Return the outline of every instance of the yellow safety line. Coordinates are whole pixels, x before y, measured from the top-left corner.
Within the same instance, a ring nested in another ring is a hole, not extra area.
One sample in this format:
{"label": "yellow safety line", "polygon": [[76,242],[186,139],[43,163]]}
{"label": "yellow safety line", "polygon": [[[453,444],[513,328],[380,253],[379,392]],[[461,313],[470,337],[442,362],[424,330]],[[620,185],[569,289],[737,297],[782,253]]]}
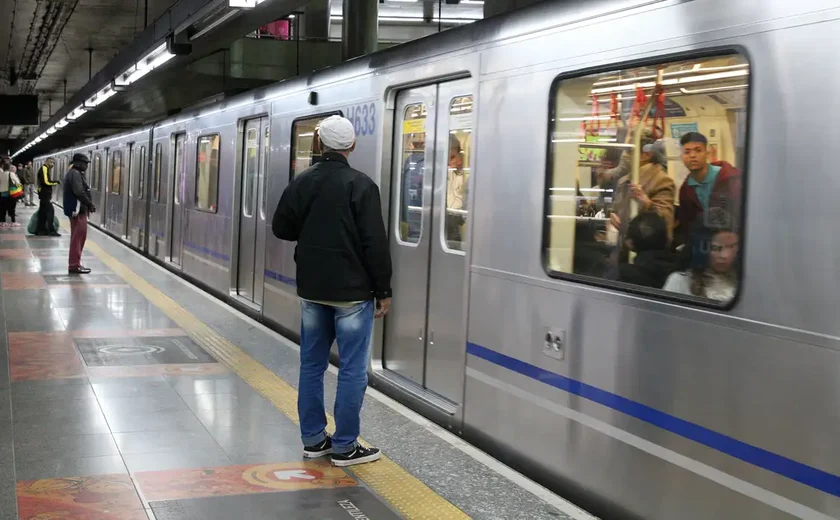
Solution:
{"label": "yellow safety line", "polygon": [[[291,420],[298,425],[297,400],[297,391],[273,372],[262,365],[131,270],[95,243],[89,242],[87,247],[106,265],[166,314],[195,341],[267,399]],[[469,519],[465,513],[439,495],[385,455],[376,463],[359,465],[352,468],[353,473],[377,494],[388,502],[398,511],[409,519]],[[334,432],[334,419],[327,413],[328,431]]]}

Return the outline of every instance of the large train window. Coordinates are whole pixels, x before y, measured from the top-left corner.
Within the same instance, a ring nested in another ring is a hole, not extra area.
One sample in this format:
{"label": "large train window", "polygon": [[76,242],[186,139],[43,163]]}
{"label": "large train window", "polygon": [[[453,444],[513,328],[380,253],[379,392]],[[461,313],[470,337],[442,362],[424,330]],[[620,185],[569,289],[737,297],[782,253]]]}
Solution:
{"label": "large train window", "polygon": [[161,167],[162,165],[162,144],[158,143],[155,148],[154,157],[153,184],[152,188],[153,190],[153,198],[154,202],[160,202]]}
{"label": "large train window", "polygon": [[550,277],[569,277],[639,292],[677,296],[722,307],[733,303],[740,282],[740,239],[742,232],[742,172],[744,168],[750,67],[745,57],[732,53],[556,79],[551,90],[550,144],[546,188],[544,235],[544,264]]}
{"label": "large train window", "polygon": [[427,110],[425,103],[417,103],[406,106],[402,126],[402,137],[401,160],[402,168],[400,210],[400,239],[407,243],[416,244],[420,242],[422,231],[423,190],[424,178]]}
{"label": "large train window", "polygon": [[197,146],[196,191],[195,204],[197,210],[215,213],[217,209],[218,194],[219,156],[220,136],[217,134],[198,137]]}
{"label": "large train window", "polygon": [[453,98],[449,108],[449,131],[446,203],[446,212],[444,222],[445,247],[450,251],[465,252],[466,225],[468,216],[467,203],[467,180],[471,174],[470,163],[470,157],[472,129],[473,95]]}
{"label": "large train window", "polygon": [[116,150],[112,154],[111,164],[110,187],[110,192],[113,194],[121,194],[121,176],[123,164],[122,159],[122,151]]}
{"label": "large train window", "polygon": [[290,180],[317,162],[322,154],[320,141],[317,136],[318,126],[325,119],[333,115],[342,115],[341,112],[332,112],[308,118],[300,119],[294,121],[292,131],[292,162],[290,170],[291,173]]}

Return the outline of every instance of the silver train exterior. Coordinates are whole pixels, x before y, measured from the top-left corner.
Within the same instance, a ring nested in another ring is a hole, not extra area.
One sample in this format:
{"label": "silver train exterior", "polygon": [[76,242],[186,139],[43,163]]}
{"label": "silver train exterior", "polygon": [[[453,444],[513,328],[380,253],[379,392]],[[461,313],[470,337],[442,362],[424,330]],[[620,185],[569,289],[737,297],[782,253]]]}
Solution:
{"label": "silver train exterior", "polygon": [[[594,0],[548,3],[414,42],[173,117],[153,125],[53,154],[66,161],[73,152],[91,153],[100,164],[93,192],[100,209],[94,224],[294,338],[299,318],[292,245],[274,239],[269,228],[273,209],[291,176],[294,122],[338,111],[357,125],[358,146],[350,162],[373,177],[381,186],[394,258],[394,313],[376,328],[370,372],[372,384],[603,517],[662,519],[840,517],[840,321],[836,316],[840,282],[835,271],[840,245],[829,225],[840,184],[831,152],[840,140],[840,130],[828,124],[837,114],[835,86],[840,73],[835,46],[840,28],[840,1],[812,0],[752,2],[737,0],[651,1]],[[551,88],[557,78],[721,51],[733,49],[748,59],[751,75],[746,152],[743,278],[738,300],[726,310],[547,275],[542,254]],[[451,250],[440,236],[445,176],[431,173],[446,171],[446,111],[456,96],[470,96],[475,108],[463,126],[473,128],[465,252]],[[406,106],[425,106],[425,131],[440,130],[426,144],[425,203],[417,210],[431,231],[412,245],[399,240],[399,189]],[[218,139],[217,207],[196,208],[196,168]],[[545,330],[562,331],[564,357],[546,355]],[[122,167],[112,167],[115,152],[122,154]]]}

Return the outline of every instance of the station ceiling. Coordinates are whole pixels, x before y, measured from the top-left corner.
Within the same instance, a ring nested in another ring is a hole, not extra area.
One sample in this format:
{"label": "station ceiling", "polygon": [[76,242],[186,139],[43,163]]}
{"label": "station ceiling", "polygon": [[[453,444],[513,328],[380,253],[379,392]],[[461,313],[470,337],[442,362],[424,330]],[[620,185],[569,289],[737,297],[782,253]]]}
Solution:
{"label": "station ceiling", "polygon": [[[201,6],[217,18],[227,10],[227,1],[215,0],[40,0],[0,0],[0,94],[38,94],[42,123],[62,116],[69,105],[78,105],[77,94],[85,98],[100,88],[101,78],[127,63],[126,57],[136,49],[142,54],[142,41],[150,45],[161,39],[159,26],[176,24],[172,13],[186,5]],[[37,148],[41,150],[54,149],[140,125],[192,105],[276,81],[271,78],[252,76],[232,77],[223,70],[230,67],[229,49],[232,44],[261,25],[293,12],[301,12],[308,0],[272,0],[263,2],[259,9],[231,19],[213,30],[211,35],[193,42],[190,56],[144,78],[141,84],[107,102],[74,124],[72,133],[59,132]],[[423,36],[424,14],[426,29],[441,30],[436,18],[462,18],[467,21],[483,18],[483,1],[463,0],[460,6],[434,0],[386,0],[379,5],[381,38],[384,26],[390,26],[388,41],[393,44],[400,40],[399,35],[405,34],[405,40]],[[44,128],[0,126],[0,139],[26,139]],[[330,37],[341,34],[342,0],[332,0]]]}

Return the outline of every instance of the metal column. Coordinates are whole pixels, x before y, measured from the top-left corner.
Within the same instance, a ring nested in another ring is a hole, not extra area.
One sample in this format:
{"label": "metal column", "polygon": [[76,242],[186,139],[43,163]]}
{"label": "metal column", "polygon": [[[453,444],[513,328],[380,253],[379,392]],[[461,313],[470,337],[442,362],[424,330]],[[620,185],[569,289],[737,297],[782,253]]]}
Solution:
{"label": "metal column", "polygon": [[302,39],[324,41],[329,40],[330,22],[331,0],[311,0],[303,7],[303,16],[300,35]]}
{"label": "metal column", "polygon": [[378,0],[343,0],[342,48],[342,58],[346,60],[365,55],[376,51],[378,47]]}

